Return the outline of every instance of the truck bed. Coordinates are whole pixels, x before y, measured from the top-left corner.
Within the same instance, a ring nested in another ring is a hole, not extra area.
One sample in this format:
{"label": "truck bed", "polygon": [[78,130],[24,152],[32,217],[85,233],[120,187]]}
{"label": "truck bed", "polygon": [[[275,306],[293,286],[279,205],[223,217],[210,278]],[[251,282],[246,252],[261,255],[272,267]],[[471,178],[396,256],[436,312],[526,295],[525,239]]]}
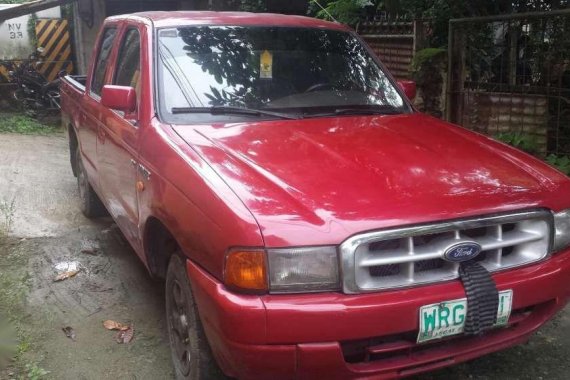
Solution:
{"label": "truck bed", "polygon": [[87,77],[86,75],[66,75],[64,78],[70,85],[74,87],[78,90],[82,92],[86,91],[85,90],[86,83]]}

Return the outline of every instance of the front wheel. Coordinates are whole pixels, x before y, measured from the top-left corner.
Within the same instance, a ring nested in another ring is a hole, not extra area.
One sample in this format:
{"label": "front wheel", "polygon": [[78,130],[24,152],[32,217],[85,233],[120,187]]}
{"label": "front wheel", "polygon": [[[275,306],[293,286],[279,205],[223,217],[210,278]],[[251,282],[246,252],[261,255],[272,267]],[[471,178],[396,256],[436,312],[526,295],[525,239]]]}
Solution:
{"label": "front wheel", "polygon": [[178,254],[174,254],[170,260],[167,273],[166,284],[166,308],[167,326],[176,378],[180,380],[216,380],[225,378],[214,359],[203,329],[187,275],[185,262]]}

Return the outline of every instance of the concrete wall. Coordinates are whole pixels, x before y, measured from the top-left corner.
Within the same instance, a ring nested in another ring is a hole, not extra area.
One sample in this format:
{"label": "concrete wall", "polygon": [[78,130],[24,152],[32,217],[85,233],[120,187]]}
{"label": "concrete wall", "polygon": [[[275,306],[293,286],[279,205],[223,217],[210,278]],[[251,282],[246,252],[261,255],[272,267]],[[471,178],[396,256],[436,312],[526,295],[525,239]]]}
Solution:
{"label": "concrete wall", "polygon": [[[113,14],[112,9],[115,4],[110,3],[107,8],[105,0],[78,0],[74,5],[74,36],[75,46],[74,46],[77,64],[76,70],[78,74],[86,74],[91,58],[92,52],[95,46],[97,35],[105,19],[109,13]],[[130,9],[118,13],[125,13],[145,11],[145,4],[149,6],[149,9],[161,9],[161,0],[141,2],[130,0],[125,0],[126,4],[130,2],[132,6],[126,7]],[[208,0],[182,0],[175,4],[176,9],[185,10],[192,9],[196,9],[198,2],[208,2]]]}
{"label": "concrete wall", "polygon": [[548,100],[546,96],[537,94],[522,94],[478,91],[473,90],[464,92],[463,118],[461,125],[469,129],[492,136],[502,133],[522,134],[532,137],[536,145],[537,153],[543,156],[547,154],[548,126]]}
{"label": "concrete wall", "polygon": [[[219,0],[147,0],[143,1],[137,0],[78,0],[74,5],[74,36],[75,46],[74,46],[77,64],[76,69],[77,73],[82,74],[86,74],[98,32],[107,14],[113,14],[113,10],[117,11],[117,2],[126,6],[120,7],[120,13],[126,13],[137,12],[147,10],[191,10],[208,9],[219,10],[223,8],[222,5],[227,5],[225,1]],[[271,2],[273,8],[280,4],[283,10],[299,8],[297,4],[305,4],[304,0],[294,0],[286,5],[282,5],[281,0],[268,0],[268,6]],[[105,6],[108,1],[108,7]]]}
{"label": "concrete wall", "polygon": [[95,46],[97,35],[102,24],[106,16],[105,2],[96,0],[80,0],[73,5],[74,19],[74,38],[76,61],[77,61],[76,70],[77,74],[86,74],[91,58],[92,52]]}

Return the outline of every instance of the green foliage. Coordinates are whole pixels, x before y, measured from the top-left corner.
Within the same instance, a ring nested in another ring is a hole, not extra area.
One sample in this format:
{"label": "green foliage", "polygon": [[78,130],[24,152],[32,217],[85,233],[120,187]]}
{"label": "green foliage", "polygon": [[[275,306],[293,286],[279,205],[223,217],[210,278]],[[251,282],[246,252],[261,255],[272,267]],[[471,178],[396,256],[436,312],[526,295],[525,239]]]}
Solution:
{"label": "green foliage", "polygon": [[40,380],[46,377],[49,373],[49,372],[40,367],[35,363],[30,363],[25,365],[26,369],[27,375],[26,379],[31,380]]}
{"label": "green foliage", "polygon": [[335,20],[342,23],[350,25],[356,25],[360,19],[365,13],[366,7],[375,7],[378,5],[369,0],[338,0],[318,1],[320,5],[324,7],[324,9],[322,9],[317,5],[315,1],[311,0],[309,8],[309,14],[313,14],[318,18],[332,21],[331,16]]}
{"label": "green foliage", "polygon": [[[504,132],[493,137],[496,139],[502,141],[531,154],[537,154],[537,147],[534,139],[530,135],[521,133],[510,133]],[[545,161],[565,174],[570,176],[570,156],[566,155],[549,154],[546,158]]]}
{"label": "green foliage", "polygon": [[[545,11],[555,9],[561,9],[568,6],[567,0],[493,0],[464,1],[450,0],[397,0],[399,6],[391,5],[394,8],[398,8],[401,13],[408,14],[416,18],[432,19],[432,30],[428,37],[430,46],[438,46],[443,47],[447,45],[449,19],[453,18],[472,17],[532,11]],[[396,0],[391,0],[390,3],[394,3]],[[388,7],[381,5],[382,9]]]}
{"label": "green foliage", "polygon": [[[27,331],[24,327],[23,320],[26,316],[26,301],[31,285],[32,278],[26,268],[29,258],[28,253],[8,240],[0,239],[0,367],[3,361],[9,360],[16,373],[15,378],[24,380],[29,379],[42,379],[48,374],[35,363],[34,346]],[[4,202],[13,205],[14,202]]]}
{"label": "green foliage", "polygon": [[561,155],[551,154],[547,156],[546,161],[548,163],[567,175],[570,175],[570,157],[566,155]]}
{"label": "green foliage", "polygon": [[412,71],[416,72],[420,72],[423,68],[432,66],[434,63],[434,61],[442,59],[446,53],[446,49],[440,48],[428,48],[417,51],[411,64]]}
{"label": "green foliage", "polygon": [[415,81],[423,101],[420,110],[437,117],[442,117],[442,112],[441,99],[443,87],[443,72],[447,64],[447,50],[440,48],[427,48],[418,51],[415,55],[411,65],[412,72],[412,76]]}
{"label": "green foliage", "polygon": [[505,133],[500,133],[494,136],[494,138],[531,154],[537,153],[537,148],[536,143],[532,135],[522,133],[508,132],[503,132]]}
{"label": "green foliage", "polygon": [[2,200],[0,202],[0,237],[4,236],[10,232],[13,223],[15,212],[15,199],[12,199],[12,201]]}
{"label": "green foliage", "polygon": [[267,10],[266,7],[265,0],[241,0],[240,5],[239,7],[240,11],[255,12],[262,12]]}
{"label": "green foliage", "polygon": [[36,22],[38,18],[36,14],[37,13],[33,13],[28,16],[30,16],[28,20],[27,29],[30,40],[31,45],[37,47],[37,38],[35,30]]}
{"label": "green foliage", "polygon": [[38,134],[43,135],[52,134],[58,132],[59,128],[53,125],[47,125],[29,117],[21,115],[9,116],[1,115],[0,122],[0,133],[10,133],[33,134]]}

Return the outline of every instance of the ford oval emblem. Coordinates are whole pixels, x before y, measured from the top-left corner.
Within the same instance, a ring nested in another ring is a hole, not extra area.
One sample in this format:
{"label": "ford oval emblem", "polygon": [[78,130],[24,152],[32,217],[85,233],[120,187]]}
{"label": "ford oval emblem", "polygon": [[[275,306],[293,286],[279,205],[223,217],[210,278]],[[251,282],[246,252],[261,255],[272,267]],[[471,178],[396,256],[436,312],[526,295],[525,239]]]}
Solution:
{"label": "ford oval emblem", "polygon": [[469,260],[475,258],[481,251],[482,247],[478,243],[474,242],[460,242],[449,247],[445,249],[444,254],[444,258],[449,261],[454,262],[461,262]]}

